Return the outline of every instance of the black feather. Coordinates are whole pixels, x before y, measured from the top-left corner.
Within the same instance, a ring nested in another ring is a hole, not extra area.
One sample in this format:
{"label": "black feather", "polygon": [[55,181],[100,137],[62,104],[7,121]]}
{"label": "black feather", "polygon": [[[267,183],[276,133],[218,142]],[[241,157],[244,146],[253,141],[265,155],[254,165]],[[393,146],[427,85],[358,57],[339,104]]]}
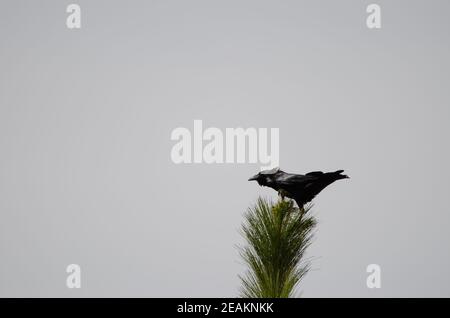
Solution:
{"label": "black feather", "polygon": [[273,170],[263,171],[250,179],[257,181],[259,185],[269,187],[283,194],[282,195],[295,200],[300,208],[310,201],[326,187],[337,180],[348,178],[348,176],[342,174],[343,170],[338,170],[334,172],[328,172],[326,173],[319,171],[310,172],[305,175],[287,173],[279,169],[271,169]]}

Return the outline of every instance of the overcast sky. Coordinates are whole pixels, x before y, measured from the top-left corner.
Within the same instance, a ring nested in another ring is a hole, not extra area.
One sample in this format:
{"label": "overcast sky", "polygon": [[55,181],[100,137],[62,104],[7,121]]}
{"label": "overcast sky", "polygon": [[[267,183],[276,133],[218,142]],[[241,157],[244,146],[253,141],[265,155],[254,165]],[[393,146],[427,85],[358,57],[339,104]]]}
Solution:
{"label": "overcast sky", "polygon": [[[314,200],[313,212],[319,221],[314,241],[308,252],[313,267],[299,287],[303,297],[450,296],[450,213],[449,209],[450,63],[450,3],[446,1],[371,1],[381,5],[382,29],[374,30],[366,27],[368,1],[265,1],[257,0],[197,1],[76,1],[81,7],[82,29],[67,29],[66,22],[68,1],[1,1],[0,22],[0,296],[57,296],[61,297],[124,296],[237,297],[239,278],[245,269],[235,245],[244,243],[238,232],[246,209],[261,195],[276,199],[276,193],[246,180],[260,170],[260,164],[176,164],[171,161],[172,131],[179,126],[193,130],[194,120],[203,120],[203,127],[230,128],[237,127],[280,128],[280,167],[287,172],[301,173],[342,169],[352,178],[334,183]],[[81,265],[82,289],[66,288],[66,266],[73,263]],[[366,288],[367,264],[381,265],[381,289]]]}

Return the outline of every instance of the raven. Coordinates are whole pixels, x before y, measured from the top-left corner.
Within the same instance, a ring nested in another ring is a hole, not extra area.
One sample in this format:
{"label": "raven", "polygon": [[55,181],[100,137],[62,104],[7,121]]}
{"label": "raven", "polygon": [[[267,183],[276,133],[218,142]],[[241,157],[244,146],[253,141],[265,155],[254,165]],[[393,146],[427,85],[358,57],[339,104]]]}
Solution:
{"label": "raven", "polygon": [[259,185],[269,187],[277,191],[281,197],[287,197],[295,200],[299,208],[302,208],[306,203],[310,201],[327,186],[337,180],[348,178],[350,177],[341,173],[345,170],[340,170],[333,172],[326,172],[326,173],[319,171],[310,172],[304,175],[286,173],[278,168],[262,171],[248,180],[251,181],[257,181]]}

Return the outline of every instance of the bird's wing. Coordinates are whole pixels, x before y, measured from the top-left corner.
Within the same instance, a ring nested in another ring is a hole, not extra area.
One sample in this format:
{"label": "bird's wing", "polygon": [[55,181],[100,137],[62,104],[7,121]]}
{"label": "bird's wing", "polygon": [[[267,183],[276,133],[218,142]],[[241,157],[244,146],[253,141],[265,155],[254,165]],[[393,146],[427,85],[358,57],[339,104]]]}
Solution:
{"label": "bird's wing", "polygon": [[297,186],[301,184],[306,184],[312,181],[313,178],[311,176],[307,176],[298,174],[291,174],[285,173],[276,177],[276,182],[281,186]]}
{"label": "bird's wing", "polygon": [[312,171],[314,172],[310,172],[305,175],[308,176],[312,176],[319,177],[323,175],[324,173],[321,171]]}

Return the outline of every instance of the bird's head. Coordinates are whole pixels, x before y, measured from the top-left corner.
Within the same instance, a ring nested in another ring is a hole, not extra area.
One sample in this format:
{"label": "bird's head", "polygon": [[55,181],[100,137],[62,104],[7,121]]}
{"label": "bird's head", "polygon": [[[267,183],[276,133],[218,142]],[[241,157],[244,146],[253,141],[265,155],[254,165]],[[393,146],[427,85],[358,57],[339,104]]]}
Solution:
{"label": "bird's head", "polygon": [[248,181],[257,181],[259,185],[263,185],[264,182],[265,184],[265,177],[259,173],[255,175],[248,179]]}
{"label": "bird's head", "polygon": [[275,168],[270,170],[265,170],[260,172],[247,180],[250,181],[257,181],[257,183],[261,186],[267,186],[270,181],[275,174],[281,170],[279,168]]}

